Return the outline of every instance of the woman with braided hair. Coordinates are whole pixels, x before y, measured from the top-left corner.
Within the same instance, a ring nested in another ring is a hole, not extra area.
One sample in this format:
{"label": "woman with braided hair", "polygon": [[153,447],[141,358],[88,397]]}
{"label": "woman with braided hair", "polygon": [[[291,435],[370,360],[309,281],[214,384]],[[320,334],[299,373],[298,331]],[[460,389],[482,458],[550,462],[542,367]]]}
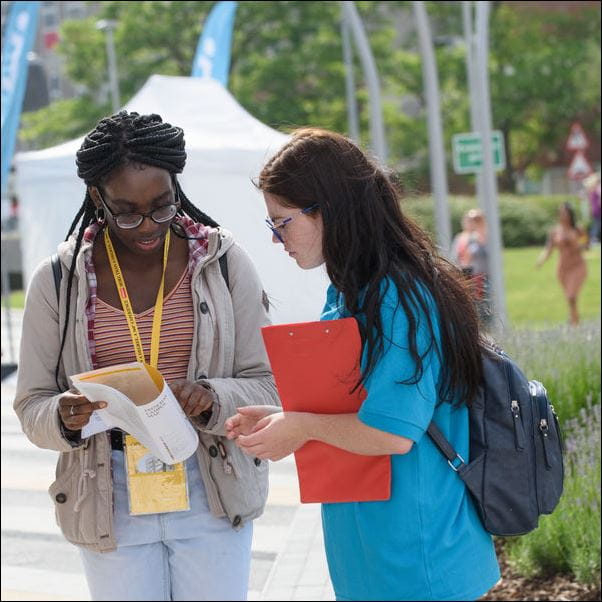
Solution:
{"label": "woman with braided hair", "polygon": [[[38,447],[60,451],[55,481],[48,490],[55,504],[57,521],[65,537],[79,547],[93,600],[243,600],[247,594],[253,519],[262,514],[267,494],[267,463],[247,456],[225,437],[224,422],[243,405],[258,403],[276,405],[278,400],[259,329],[269,323],[266,297],[252,262],[227,231],[189,202],[177,179],[186,162],[183,131],[162,121],[159,116],[123,112],[101,120],[85,138],[76,158],[78,173],[86,185],[85,198],[58,253],[62,274],[58,299],[52,259],[44,260],[33,275],[26,301],[15,409],[27,437]],[[197,452],[183,464],[187,477],[188,508],[179,511],[136,512],[129,500],[124,454],[130,440],[118,428],[85,437],[82,432],[94,411],[105,406],[103,401],[92,402],[69,387],[69,375],[141,359],[158,357],[157,365],[200,437]],[[154,314],[159,316],[160,337],[152,336]]]}

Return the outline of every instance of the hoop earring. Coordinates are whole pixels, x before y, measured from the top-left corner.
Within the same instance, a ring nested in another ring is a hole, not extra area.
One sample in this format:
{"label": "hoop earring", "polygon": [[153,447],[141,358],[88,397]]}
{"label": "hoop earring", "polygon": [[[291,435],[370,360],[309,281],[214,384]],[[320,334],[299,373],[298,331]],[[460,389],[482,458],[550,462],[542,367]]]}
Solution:
{"label": "hoop earring", "polygon": [[96,221],[101,225],[105,225],[104,224],[106,220],[106,215],[104,209],[101,207],[97,207],[95,211],[95,217]]}

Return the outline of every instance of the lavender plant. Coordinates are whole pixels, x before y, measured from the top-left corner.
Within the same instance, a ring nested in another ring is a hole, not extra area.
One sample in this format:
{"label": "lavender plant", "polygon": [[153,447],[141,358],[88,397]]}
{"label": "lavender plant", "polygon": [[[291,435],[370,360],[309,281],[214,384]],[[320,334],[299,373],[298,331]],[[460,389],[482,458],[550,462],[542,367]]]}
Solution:
{"label": "lavender plant", "polygon": [[542,381],[559,417],[565,440],[565,472],[564,491],[558,506],[552,515],[541,517],[539,528],[526,536],[505,540],[505,548],[510,562],[523,576],[544,575],[559,573],[572,574],[577,581],[588,584],[600,582],[600,524],[601,514],[600,491],[601,482],[600,433],[601,373],[600,320],[576,327],[565,326],[546,331],[533,331],[519,330],[508,333],[502,341],[504,348],[523,370],[527,378]]}
{"label": "lavender plant", "polygon": [[588,404],[595,404],[600,397],[601,387],[601,371],[600,320],[575,327],[563,326],[545,331],[516,330],[509,333],[502,340],[504,349],[517,363],[528,378],[541,381],[544,385],[559,417],[562,426],[566,421],[579,415],[579,411]]}
{"label": "lavender plant", "polygon": [[600,501],[601,471],[600,439],[601,431],[601,417],[600,394],[596,404],[587,403],[578,413],[576,417],[564,422],[565,442],[565,478],[564,491],[558,506],[552,515],[542,517],[539,528],[527,535],[508,541],[505,547],[510,563],[522,574],[526,576],[560,573],[572,574],[581,583],[592,584],[600,582],[601,526],[601,505]]}

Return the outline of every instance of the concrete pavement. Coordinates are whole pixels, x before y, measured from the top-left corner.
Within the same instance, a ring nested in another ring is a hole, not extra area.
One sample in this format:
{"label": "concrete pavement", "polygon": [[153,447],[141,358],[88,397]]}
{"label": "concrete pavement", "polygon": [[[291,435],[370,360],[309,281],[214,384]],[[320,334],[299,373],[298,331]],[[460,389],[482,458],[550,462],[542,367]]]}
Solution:
{"label": "concrete pavement", "polygon": [[[55,523],[53,505],[46,491],[53,480],[57,453],[37,448],[27,440],[12,409],[16,377],[15,373],[2,382],[1,420],[2,430],[1,486],[2,490],[1,528],[2,534],[2,575],[1,600],[90,600],[77,549],[64,540]],[[335,600],[327,570],[323,547],[319,504],[300,505],[294,460],[292,456],[270,466],[270,494],[264,515],[255,521],[249,592],[249,600]],[[13,331],[20,330],[21,312],[13,312]],[[3,350],[6,342],[5,315],[2,319]]]}

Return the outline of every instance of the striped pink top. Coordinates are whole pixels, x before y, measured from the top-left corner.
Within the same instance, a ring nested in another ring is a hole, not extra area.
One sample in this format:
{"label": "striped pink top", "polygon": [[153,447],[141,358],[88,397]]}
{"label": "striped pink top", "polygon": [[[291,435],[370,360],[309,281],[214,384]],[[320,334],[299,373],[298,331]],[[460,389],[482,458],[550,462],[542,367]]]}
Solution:
{"label": "striped pink top", "polygon": [[[194,326],[194,319],[190,273],[187,267],[175,287],[164,299],[158,367],[166,381],[186,378],[191,351]],[[117,364],[136,361],[132,339],[124,312],[106,303],[97,297],[94,327],[97,367],[100,368]],[[146,360],[149,361],[154,306],[143,312],[135,315],[138,328],[142,342]]]}

